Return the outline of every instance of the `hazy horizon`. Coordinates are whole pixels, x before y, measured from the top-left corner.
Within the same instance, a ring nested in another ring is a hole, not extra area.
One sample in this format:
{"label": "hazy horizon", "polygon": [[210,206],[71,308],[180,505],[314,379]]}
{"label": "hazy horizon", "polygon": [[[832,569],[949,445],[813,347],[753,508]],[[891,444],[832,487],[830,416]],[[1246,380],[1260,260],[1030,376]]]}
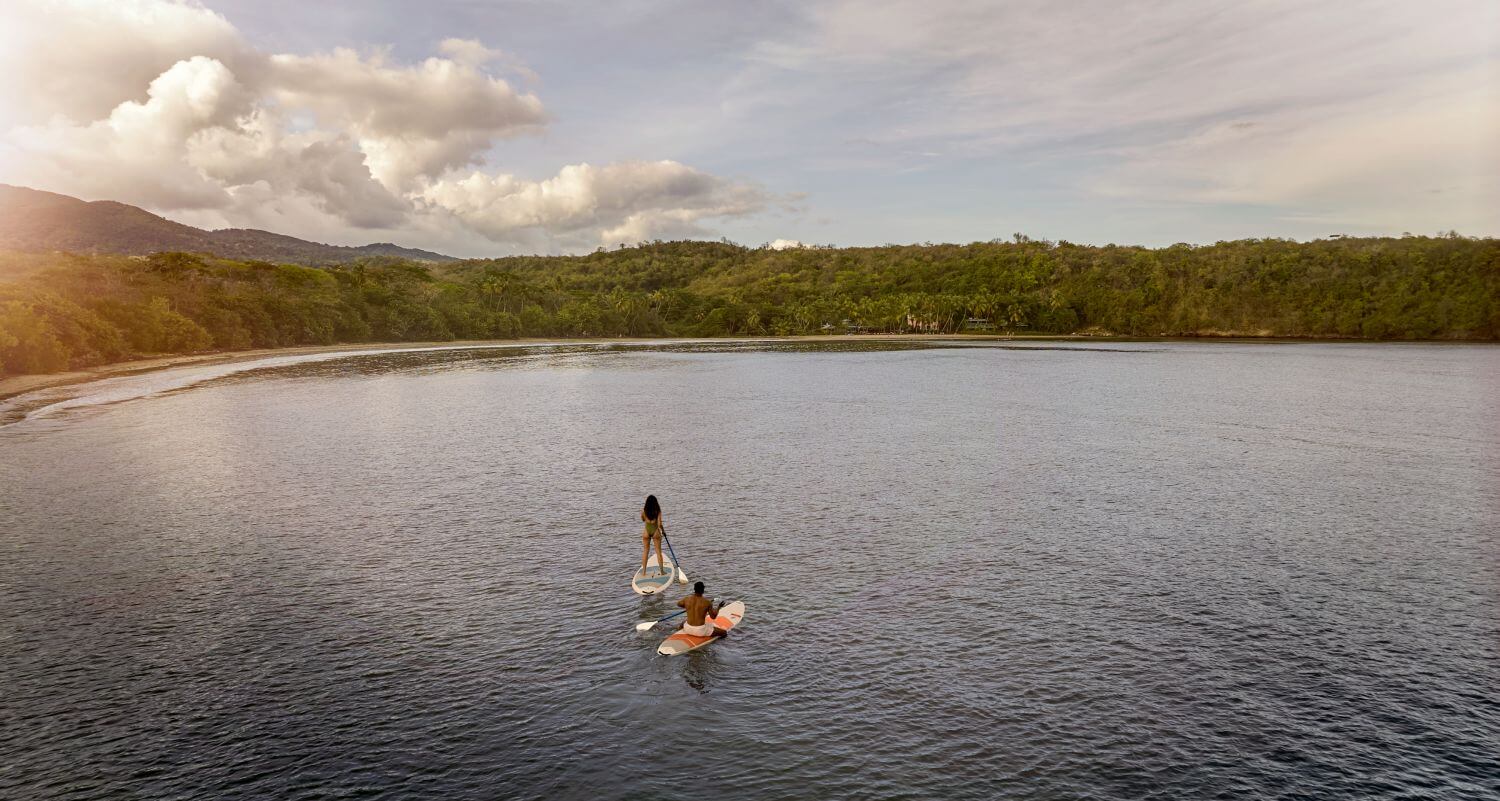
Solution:
{"label": "hazy horizon", "polygon": [[1325,5],[1160,2],[1129,9],[1106,3],[1013,3],[979,9],[958,2],[768,3],[736,8],[675,2],[558,5],[529,2],[333,3],[23,0],[0,14],[0,181],[95,200],[119,200],[201,228],[258,228],[344,246],[383,241],[460,256],[579,252],[657,238],[726,238],[749,246],[780,241],[851,246],[1006,239],[1013,233],[1083,244],[1171,245],[1248,238],[1314,239],[1334,235],[1500,235],[1500,4],[1469,0],[1433,3],[1349,2]]}

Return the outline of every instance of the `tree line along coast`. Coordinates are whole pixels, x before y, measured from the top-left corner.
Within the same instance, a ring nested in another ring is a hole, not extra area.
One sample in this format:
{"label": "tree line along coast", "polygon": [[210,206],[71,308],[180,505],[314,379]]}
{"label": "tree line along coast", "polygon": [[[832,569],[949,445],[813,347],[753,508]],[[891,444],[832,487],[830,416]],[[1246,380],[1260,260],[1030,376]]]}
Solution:
{"label": "tree line along coast", "polygon": [[86,368],[150,355],[348,343],[563,337],[745,336],[864,332],[1090,334],[1128,336],[1230,336],[1484,341],[1500,339],[1500,240],[1449,235],[1433,237],[1335,238],[1301,242],[1267,239],[1165,247],[1087,246],[1025,238],[985,243],[773,250],[706,241],[656,242],[578,256],[536,256],[430,263],[378,256],[324,267],[228,259],[173,251],[144,256],[0,253],[0,376]]}

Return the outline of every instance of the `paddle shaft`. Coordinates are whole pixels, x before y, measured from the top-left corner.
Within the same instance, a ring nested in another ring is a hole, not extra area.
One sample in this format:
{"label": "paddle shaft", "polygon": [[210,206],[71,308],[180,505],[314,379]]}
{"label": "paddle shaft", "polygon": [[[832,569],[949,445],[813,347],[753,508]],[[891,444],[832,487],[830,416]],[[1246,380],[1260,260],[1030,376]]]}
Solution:
{"label": "paddle shaft", "polygon": [[684,583],[686,583],[686,573],[682,569],[670,542],[670,538],[667,535],[663,524],[660,527],[663,538],[667,545],[677,572],[682,578]]}
{"label": "paddle shaft", "polygon": [[636,629],[639,631],[644,631],[660,623],[683,614],[687,611],[684,608],[684,610],[670,614],[654,621],[650,621],[649,626],[645,623],[637,624]]}

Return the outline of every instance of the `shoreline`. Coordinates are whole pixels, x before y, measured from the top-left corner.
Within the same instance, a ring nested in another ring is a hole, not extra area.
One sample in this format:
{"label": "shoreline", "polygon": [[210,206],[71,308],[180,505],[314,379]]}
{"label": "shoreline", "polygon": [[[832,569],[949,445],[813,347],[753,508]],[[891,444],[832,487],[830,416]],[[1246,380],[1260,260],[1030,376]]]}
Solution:
{"label": "shoreline", "polygon": [[184,366],[226,364],[268,357],[403,349],[525,346],[530,345],[594,345],[645,341],[667,343],[888,341],[902,342],[964,341],[1178,342],[1223,342],[1273,344],[1313,343],[1450,344],[1496,344],[1485,342],[1445,341],[1395,341],[1352,339],[1309,339],[1264,337],[1134,337],[1080,334],[829,334],[751,337],[685,337],[537,338],[359,343],[268,348],[148,357],[66,372],[16,375],[0,379],[0,401],[32,392],[109,378],[132,375]]}
{"label": "shoreline", "polygon": [[97,380],[138,374],[184,366],[227,364],[274,356],[288,356],[401,349],[525,346],[549,344],[562,345],[591,345],[638,341],[671,343],[725,341],[824,341],[857,339],[862,340],[927,340],[943,338],[996,339],[1099,339],[1103,337],[1052,335],[995,336],[991,335],[906,335],[856,334],[852,335],[812,335],[788,337],[703,338],[685,337],[632,338],[623,337],[603,338],[534,338],[357,343],[266,348],[145,357],[66,372],[16,375],[0,379],[0,402],[31,392]]}

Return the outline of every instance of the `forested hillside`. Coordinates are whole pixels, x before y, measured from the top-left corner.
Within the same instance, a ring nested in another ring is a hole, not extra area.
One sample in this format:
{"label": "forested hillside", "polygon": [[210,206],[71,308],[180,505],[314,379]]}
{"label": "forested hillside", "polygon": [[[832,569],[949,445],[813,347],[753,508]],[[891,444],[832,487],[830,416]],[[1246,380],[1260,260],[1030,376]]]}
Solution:
{"label": "forested hillside", "polygon": [[0,373],[52,372],[151,354],[353,342],[505,338],[521,336],[788,335],[834,331],[1091,333],[1136,336],[1248,336],[1474,340],[1500,339],[1500,240],[1453,237],[1341,238],[1308,242],[1253,240],[1167,248],[1093,247],[1026,239],[974,244],[768,250],[711,242],[668,242],[574,257],[523,257],[433,265],[378,257],[320,269],[168,252],[145,257],[16,254],[0,257]]}

